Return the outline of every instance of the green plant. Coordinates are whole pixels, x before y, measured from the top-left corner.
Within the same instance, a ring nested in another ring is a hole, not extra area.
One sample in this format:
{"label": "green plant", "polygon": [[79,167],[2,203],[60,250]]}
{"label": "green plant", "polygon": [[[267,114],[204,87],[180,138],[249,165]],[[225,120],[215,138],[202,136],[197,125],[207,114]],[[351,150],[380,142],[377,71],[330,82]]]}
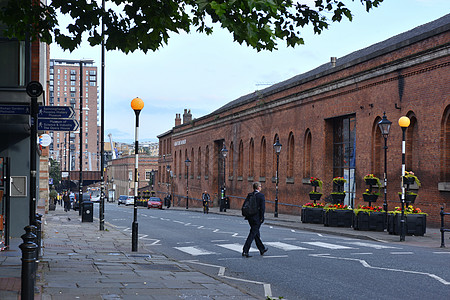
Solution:
{"label": "green plant", "polygon": [[318,208],[322,208],[326,205],[323,203],[306,203],[306,204],[302,206],[304,207],[309,207]]}
{"label": "green plant", "polygon": [[421,185],[420,181],[415,174],[411,171],[405,171],[404,177],[409,178],[414,178],[415,183],[420,187]]}
{"label": "green plant", "polygon": [[55,189],[52,189],[49,194],[49,196],[52,200],[56,199],[56,198],[58,194]]}
{"label": "green plant", "polygon": [[347,180],[345,178],[341,177],[336,177],[334,178],[333,178],[332,182],[338,184],[342,184],[347,182]]}
{"label": "green plant", "polygon": [[[309,193],[311,194],[321,194],[321,193],[323,182],[319,179],[315,177],[311,177],[310,180],[310,184],[314,186],[314,190]],[[316,186],[318,186],[320,191],[316,191]]]}
{"label": "green plant", "polygon": [[362,194],[369,195],[374,195],[379,196],[380,194],[380,192],[378,191],[370,191],[369,189],[365,189],[367,190]]}
{"label": "green plant", "polygon": [[331,210],[351,210],[351,207],[347,206],[349,205],[339,204],[327,204],[324,208],[324,210],[328,211]]}
{"label": "green plant", "polygon": [[[409,191],[405,191],[405,195],[413,195],[417,196],[419,194]],[[402,193],[402,192],[398,192],[398,193],[401,197]]]}
{"label": "green plant", "polygon": [[355,216],[356,215],[360,212],[365,212],[369,214],[372,212],[385,212],[382,207],[378,206],[371,206],[359,205],[357,209],[354,209]]}
{"label": "green plant", "polygon": [[[404,213],[407,214],[423,214],[427,215],[426,213],[422,212],[420,208],[414,207],[413,205],[409,205],[404,208]],[[393,211],[389,211],[388,213],[396,214],[401,213],[401,207],[395,207]]]}
{"label": "green plant", "polygon": [[378,177],[377,177],[372,174],[368,174],[362,178],[365,179],[363,180],[370,179],[376,180],[376,185],[377,183],[378,188],[381,188],[381,183]]}
{"label": "green plant", "polygon": [[345,194],[345,190],[344,192],[331,192],[331,194],[334,194],[341,195]]}

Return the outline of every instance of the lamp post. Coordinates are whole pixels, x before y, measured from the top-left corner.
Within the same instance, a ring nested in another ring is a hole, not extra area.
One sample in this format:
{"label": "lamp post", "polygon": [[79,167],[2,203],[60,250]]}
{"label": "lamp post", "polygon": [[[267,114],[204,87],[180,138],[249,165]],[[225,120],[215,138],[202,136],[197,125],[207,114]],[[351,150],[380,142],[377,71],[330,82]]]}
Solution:
{"label": "lamp post", "polygon": [[186,209],[188,209],[189,203],[189,199],[188,195],[189,189],[188,183],[189,177],[189,166],[191,162],[188,157],[185,161],[185,164],[187,168],[187,184],[186,201]]}
{"label": "lamp post", "polygon": [[167,202],[169,203],[166,203],[167,208],[169,208],[171,205],[171,196],[169,191],[170,183],[170,174],[171,166],[169,165],[168,164],[166,168],[167,170]]}
{"label": "lamp post", "polygon": [[228,151],[226,148],[225,144],[224,142],[223,147],[220,152],[223,158],[223,181],[221,202],[220,211],[227,208],[226,207],[225,195],[226,189],[226,173],[225,166],[226,168],[225,162],[226,164],[226,159]]}
{"label": "lamp post", "polygon": [[401,184],[402,192],[401,207],[401,211],[400,232],[400,241],[405,241],[405,221],[404,217],[405,201],[405,195],[404,176],[406,168],[405,165],[405,155],[406,147],[405,136],[406,130],[410,124],[410,120],[407,116],[403,116],[399,119],[398,123],[402,129],[402,174],[401,179],[402,177]]}
{"label": "lamp post", "polygon": [[139,122],[139,115],[144,106],[144,102],[139,98],[134,98],[131,103],[131,106],[135,113],[136,118],[135,139],[135,171],[134,182],[135,180],[134,189],[134,210],[132,228],[132,251],[135,252],[137,251],[138,241],[138,234],[137,211],[137,207],[138,185],[138,144]]}
{"label": "lamp post", "polygon": [[278,187],[279,177],[278,173],[279,167],[279,156],[281,151],[282,145],[279,141],[279,140],[278,136],[277,139],[273,147],[276,153],[277,157],[276,174],[276,179],[275,177],[276,182],[276,186],[275,203],[275,208],[274,217],[278,217]]}
{"label": "lamp post", "polygon": [[388,209],[387,198],[387,151],[388,147],[387,146],[387,140],[392,122],[388,120],[384,112],[382,120],[378,123],[381,133],[384,138],[384,201],[383,208],[386,213]]}

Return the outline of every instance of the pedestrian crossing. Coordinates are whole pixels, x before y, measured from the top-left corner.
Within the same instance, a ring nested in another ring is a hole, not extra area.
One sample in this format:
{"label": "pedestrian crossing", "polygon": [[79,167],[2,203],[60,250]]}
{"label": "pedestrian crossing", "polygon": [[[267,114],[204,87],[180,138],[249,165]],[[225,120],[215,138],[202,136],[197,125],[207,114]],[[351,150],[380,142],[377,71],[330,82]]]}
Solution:
{"label": "pedestrian crossing", "polygon": [[[317,241],[307,242],[300,242],[296,245],[292,243],[288,243],[277,241],[272,242],[263,242],[266,246],[272,249],[270,252],[275,255],[280,253],[278,252],[301,251],[318,251],[326,249],[329,250],[353,250],[370,249],[374,250],[393,249],[399,249],[401,248],[381,244],[356,241],[344,241],[340,243],[333,243]],[[243,244],[237,243],[217,243],[219,241],[215,241],[216,243],[212,243],[207,246],[203,245],[173,247],[176,249],[193,256],[214,255],[222,254],[224,249],[240,253],[242,252]],[[256,248],[252,247],[248,252],[257,253],[260,251]]]}

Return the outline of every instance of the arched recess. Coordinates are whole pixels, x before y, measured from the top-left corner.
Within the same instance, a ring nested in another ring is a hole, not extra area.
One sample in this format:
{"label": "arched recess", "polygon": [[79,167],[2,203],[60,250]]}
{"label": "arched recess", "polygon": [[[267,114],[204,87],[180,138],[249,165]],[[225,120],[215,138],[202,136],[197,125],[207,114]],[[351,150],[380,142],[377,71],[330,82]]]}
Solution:
{"label": "arched recess", "polygon": [[444,111],[444,112],[441,124],[441,159],[440,182],[450,182],[450,104]]}
{"label": "arched recess", "polygon": [[311,153],[311,149],[312,137],[310,129],[308,128],[305,133],[304,140],[303,162],[303,178],[310,178],[312,175],[311,168],[312,164],[311,160],[312,158]]}
{"label": "arched recess", "polygon": [[406,166],[406,170],[410,171],[414,171],[419,168],[418,155],[418,151],[416,145],[418,141],[418,122],[416,117],[414,113],[410,111],[407,115],[410,120],[410,124],[406,131],[406,151],[405,156]]}
{"label": "arched recess", "polygon": [[243,142],[241,139],[239,143],[238,160],[238,177],[242,178],[241,179],[242,181],[243,173],[243,166],[244,154]]}
{"label": "arched recess", "polygon": [[198,148],[197,163],[197,179],[201,179],[201,147]]}
{"label": "arched recess", "polygon": [[295,145],[295,141],[294,136],[292,132],[290,132],[289,135],[288,140],[287,159],[287,177],[289,178],[293,178],[294,176],[294,161]]}
{"label": "arched recess", "polygon": [[[277,157],[276,152],[273,146],[272,148],[273,158],[273,162],[272,167],[273,165],[272,172],[272,181],[275,182],[276,175],[277,163]],[[278,134],[275,134],[272,145],[274,145],[279,138]],[[279,142],[282,144],[280,140]]]}
{"label": "arched recess", "polygon": [[182,166],[184,163],[182,157],[182,152],[183,151],[179,150],[179,172],[178,176],[180,180],[182,176]]}
{"label": "arched recess", "polygon": [[182,162],[184,165],[184,178],[187,178],[187,166],[185,162],[188,158],[188,151],[189,150],[185,149],[185,154],[184,161]]}
{"label": "arched recess", "polygon": [[260,157],[260,174],[259,176],[265,180],[266,174],[266,163],[267,165],[266,156],[266,140],[264,136],[263,136],[261,140]]}
{"label": "arched recess", "polygon": [[208,179],[209,175],[209,147],[207,144],[205,151],[205,162],[204,167],[205,165],[204,173],[205,179]]}
{"label": "arched recess", "polygon": [[371,162],[370,169],[365,172],[368,173],[373,173],[377,177],[382,178],[385,170],[381,167],[384,166],[384,139],[382,135],[378,124],[381,120],[381,116],[377,116],[374,121],[372,127],[372,131],[371,140],[372,142],[370,162]]}
{"label": "arched recess", "polygon": [[254,142],[253,138],[250,139],[249,148],[249,155],[248,164],[249,162],[248,169],[248,177],[253,177],[254,175]]}
{"label": "arched recess", "polygon": [[231,178],[233,177],[234,169],[234,145],[232,141],[229,146],[228,169],[230,179]]}
{"label": "arched recess", "polygon": [[194,178],[195,168],[195,157],[194,148],[191,148],[191,157],[189,158],[191,161],[191,165],[190,163],[192,170],[191,168],[190,176],[188,177],[193,178]]}
{"label": "arched recess", "polygon": [[174,168],[173,173],[176,178],[177,172],[177,153],[175,150],[174,155]]}

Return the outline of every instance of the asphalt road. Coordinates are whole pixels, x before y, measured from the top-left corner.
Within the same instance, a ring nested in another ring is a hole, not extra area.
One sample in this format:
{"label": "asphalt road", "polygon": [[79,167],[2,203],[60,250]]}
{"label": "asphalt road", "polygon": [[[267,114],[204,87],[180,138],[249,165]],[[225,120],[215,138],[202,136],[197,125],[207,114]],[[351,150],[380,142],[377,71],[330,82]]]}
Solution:
{"label": "asphalt road", "polygon": [[[199,270],[245,288],[253,293],[262,296],[282,297],[291,299],[450,299],[450,252],[443,252],[432,249],[362,240],[295,230],[281,227],[263,225],[261,229],[262,240],[269,249],[265,256],[260,256],[254,244],[251,250],[252,258],[243,258],[240,253],[249,229],[248,223],[241,217],[213,214],[206,215],[198,212],[168,209],[161,210],[138,207],[139,241],[151,250],[177,260],[182,261]],[[105,211],[105,220],[131,235],[131,226],[133,219],[133,207],[107,203]]]}

